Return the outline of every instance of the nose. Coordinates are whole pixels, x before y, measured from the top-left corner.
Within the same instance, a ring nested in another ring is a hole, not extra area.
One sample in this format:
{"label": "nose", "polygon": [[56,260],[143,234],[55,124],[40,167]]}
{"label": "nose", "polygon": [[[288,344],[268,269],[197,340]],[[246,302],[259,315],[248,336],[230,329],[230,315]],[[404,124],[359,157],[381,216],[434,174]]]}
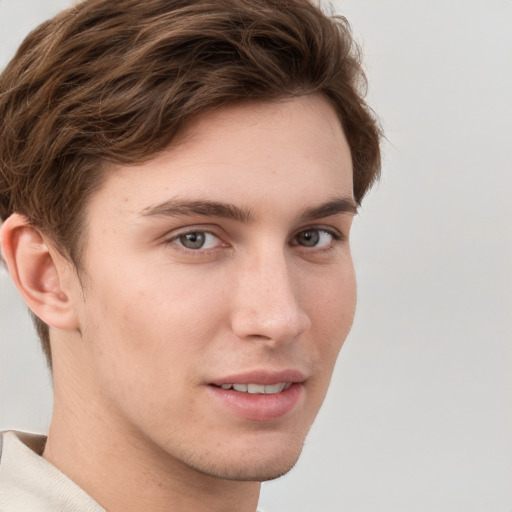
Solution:
{"label": "nose", "polygon": [[303,333],[308,330],[311,324],[310,318],[304,307],[303,292],[300,276],[287,261],[286,254],[281,250],[263,252],[249,257],[236,274],[235,290],[232,296],[234,300],[232,311],[232,330],[239,339],[258,339],[264,341],[269,345],[278,345],[296,340]]}

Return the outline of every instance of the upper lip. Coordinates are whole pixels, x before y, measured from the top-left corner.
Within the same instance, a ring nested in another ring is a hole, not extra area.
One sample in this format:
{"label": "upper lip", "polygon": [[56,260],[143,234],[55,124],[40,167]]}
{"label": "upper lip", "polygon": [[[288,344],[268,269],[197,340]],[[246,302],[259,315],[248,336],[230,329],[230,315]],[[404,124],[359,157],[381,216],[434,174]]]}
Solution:
{"label": "upper lip", "polygon": [[230,375],[213,380],[208,383],[212,385],[219,386],[225,384],[255,384],[270,385],[280,383],[293,383],[305,381],[305,376],[300,370],[294,369],[273,370],[256,370]]}

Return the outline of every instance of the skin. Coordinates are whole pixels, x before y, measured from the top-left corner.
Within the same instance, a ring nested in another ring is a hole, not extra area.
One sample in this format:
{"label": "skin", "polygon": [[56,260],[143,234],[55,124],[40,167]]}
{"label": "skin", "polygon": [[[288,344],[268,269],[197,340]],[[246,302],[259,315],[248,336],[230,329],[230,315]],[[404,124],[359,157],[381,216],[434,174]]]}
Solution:
{"label": "skin", "polygon": [[[91,198],[87,212],[86,248],[80,280],[73,266],[19,216],[10,217],[3,227],[4,251],[13,278],[32,309],[51,326],[54,375],[55,409],[44,455],[110,512],[139,510],[158,511],[255,511],[261,482],[286,473],[297,461],[306,435],[324,399],[337,356],[350,329],[354,313],[356,289],[348,237],[353,216],[352,166],[349,148],[334,110],[322,96],[309,96],[271,103],[251,103],[225,108],[205,116],[189,125],[178,143],[142,166],[111,168],[102,188]],[[210,383],[247,372],[271,373],[288,369],[300,374],[300,392],[293,408],[274,419],[245,418],[221,401]],[[212,201],[237,207],[247,218],[228,218],[221,212],[168,211],[181,201]],[[341,198],[336,210],[315,218],[303,218],[304,212]]]}

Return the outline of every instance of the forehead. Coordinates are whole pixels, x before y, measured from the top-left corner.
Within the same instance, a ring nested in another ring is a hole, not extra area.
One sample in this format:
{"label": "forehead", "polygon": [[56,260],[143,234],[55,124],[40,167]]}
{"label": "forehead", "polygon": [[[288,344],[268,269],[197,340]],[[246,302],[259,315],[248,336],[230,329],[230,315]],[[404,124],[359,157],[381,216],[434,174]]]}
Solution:
{"label": "forehead", "polygon": [[156,157],[142,165],[114,167],[109,173],[102,188],[91,200],[89,213],[93,216],[96,209],[130,215],[142,212],[160,201],[166,201],[173,198],[214,200],[256,207],[263,203],[284,202],[283,192],[294,201],[311,202],[324,200],[327,195],[352,196],[352,165],[350,152],[337,115],[328,101],[321,96],[305,96],[276,102],[253,102],[221,108],[192,122],[184,129],[176,143]]}

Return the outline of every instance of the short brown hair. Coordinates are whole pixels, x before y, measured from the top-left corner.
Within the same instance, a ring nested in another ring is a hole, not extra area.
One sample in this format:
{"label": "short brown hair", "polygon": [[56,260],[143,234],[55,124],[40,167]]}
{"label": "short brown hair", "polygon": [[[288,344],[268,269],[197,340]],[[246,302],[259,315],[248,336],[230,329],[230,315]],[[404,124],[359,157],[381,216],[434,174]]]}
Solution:
{"label": "short brown hair", "polygon": [[[347,21],[341,16],[329,16],[307,0],[85,0],[41,25],[27,37],[0,77],[0,216],[3,221],[14,212],[23,214],[33,226],[50,237],[59,249],[79,269],[84,237],[84,213],[86,202],[104,179],[106,164],[128,164],[141,163],[166,148],[190,119],[227,104],[251,100],[269,100],[318,93],[329,98],[338,114],[352,153],[355,200],[359,203],[378,175],[380,167],[379,126],[364,100],[366,81],[361,68],[358,46],[353,41]],[[50,366],[51,360],[48,325],[35,317],[35,324]]]}

